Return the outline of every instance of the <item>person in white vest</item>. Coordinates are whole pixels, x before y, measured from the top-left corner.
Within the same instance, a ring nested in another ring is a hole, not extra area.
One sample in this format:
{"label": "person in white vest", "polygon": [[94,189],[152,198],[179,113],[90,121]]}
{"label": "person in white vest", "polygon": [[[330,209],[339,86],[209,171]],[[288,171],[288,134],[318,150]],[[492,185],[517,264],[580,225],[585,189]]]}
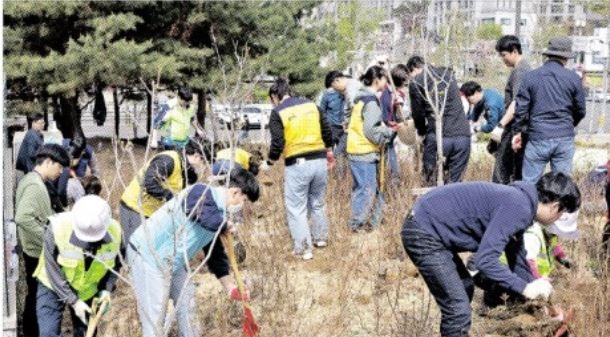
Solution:
{"label": "person in white vest", "polygon": [[94,299],[109,301],[111,292],[114,288],[118,277],[112,270],[119,270],[120,266],[119,253],[121,249],[121,228],[118,222],[112,219],[110,206],[105,200],[95,195],[87,195],[77,200],[71,211],[50,216],[38,265],[34,275],[39,280],[36,309],[41,337],[60,337],[64,307],[69,304],[72,320],[74,337],[80,337],[85,335],[92,303]]}

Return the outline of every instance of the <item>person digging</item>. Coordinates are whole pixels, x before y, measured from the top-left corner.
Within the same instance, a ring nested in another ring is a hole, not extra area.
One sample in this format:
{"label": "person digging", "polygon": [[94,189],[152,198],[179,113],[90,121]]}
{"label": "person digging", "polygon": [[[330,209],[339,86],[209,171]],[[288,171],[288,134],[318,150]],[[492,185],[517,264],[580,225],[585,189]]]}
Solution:
{"label": "person digging", "polygon": [[[548,299],[554,288],[545,278],[534,279],[527,261],[522,235],[535,220],[545,227],[554,223],[566,212],[575,212],[581,205],[580,191],[574,181],[564,173],[546,173],[536,184],[521,182],[505,185],[483,182],[470,182],[453,184],[436,188],[419,198],[405,220],[401,234],[404,248],[422,276],[440,308],[441,314],[440,332],[443,337],[468,336],[471,324],[471,305],[475,283],[472,276],[457,253],[474,252],[474,266],[479,273],[508,291],[530,299],[542,298]],[[502,252],[506,253],[508,267],[500,262]]]}
{"label": "person digging", "polygon": [[[50,217],[38,266],[34,275],[39,281],[37,295],[36,309],[41,337],[62,337],[61,329],[64,307],[69,304],[72,320],[74,337],[85,337],[89,316],[92,312],[91,306],[96,302],[107,302],[106,309],[110,302],[110,295],[114,288],[119,276],[111,270],[119,270],[121,266],[119,255],[121,248],[121,228],[118,222],[112,219],[110,205],[97,195],[89,195],[79,199],[74,205],[71,211],[57,214]],[[94,333],[88,332],[87,337]]]}

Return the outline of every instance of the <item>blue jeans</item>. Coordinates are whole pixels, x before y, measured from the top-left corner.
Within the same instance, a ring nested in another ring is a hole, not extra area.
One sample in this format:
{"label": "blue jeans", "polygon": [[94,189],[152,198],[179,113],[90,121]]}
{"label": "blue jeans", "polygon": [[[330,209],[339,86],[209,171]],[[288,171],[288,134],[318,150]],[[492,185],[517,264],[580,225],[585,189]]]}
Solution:
{"label": "blue jeans", "polygon": [[[56,293],[40,283],[38,283],[36,308],[36,312],[38,319],[38,323],[40,336],[49,337],[58,337],[62,336],[61,329],[63,314],[66,303],[60,299]],[[80,337],[85,336],[87,327],[74,313],[74,311],[70,306],[70,311],[72,320],[73,332],[73,337]],[[91,300],[88,300],[86,304],[91,305]],[[24,322],[24,324],[29,324],[32,322]]]}
{"label": "blue jeans", "polygon": [[350,224],[351,230],[356,230],[364,226],[368,220],[372,228],[378,227],[381,221],[384,204],[384,198],[378,189],[377,176],[378,162],[369,162],[350,160],[350,166],[353,180],[352,184],[351,208],[352,214]]}
{"label": "blue jeans", "polygon": [[401,234],[402,241],[406,252],[419,271],[440,308],[441,314],[440,332],[443,337],[467,337],[471,322],[471,309],[470,304],[474,291],[474,283],[467,270],[457,253],[450,250],[418,224],[410,217],[406,218]]}
{"label": "blue jeans", "polygon": [[[327,168],[326,159],[313,159],[291,165],[285,168],[285,178],[284,182],[285,204],[288,224],[294,246],[295,253],[300,254],[307,253],[312,251],[312,236],[315,241],[328,241],[328,223],[325,208],[325,196],[327,184]],[[308,223],[308,214],[312,221],[312,225],[311,232]]]}
{"label": "blue jeans", "polygon": [[[169,284],[169,289],[165,289],[166,282],[162,271],[158,268],[145,261],[139,253],[128,247],[127,259],[130,270],[130,278],[135,290],[138,311],[142,327],[142,337],[149,337],[159,336],[155,331],[155,327],[160,319],[161,313],[165,311],[162,307],[165,291],[169,291],[169,297],[173,302],[177,317],[179,336],[184,337],[190,337],[201,336],[201,330],[197,319],[192,319],[191,315],[197,312],[197,306],[195,300],[195,288],[192,282],[187,282],[187,272],[184,268],[172,272]],[[166,321],[160,326],[164,327],[170,321]],[[168,264],[167,269],[172,267]]]}
{"label": "blue jeans", "polygon": [[528,140],[525,149],[523,165],[523,180],[529,182],[535,183],[543,176],[546,164],[550,162],[551,167],[551,171],[556,173],[561,172],[571,177],[572,163],[575,151],[574,137],[564,137],[555,139],[541,140]]}
{"label": "blue jeans", "polygon": [[347,163],[346,158],[347,154],[346,150],[347,142],[347,134],[342,127],[331,127],[333,138],[333,153],[336,159],[336,166],[335,171],[339,177],[344,178],[347,170]]}

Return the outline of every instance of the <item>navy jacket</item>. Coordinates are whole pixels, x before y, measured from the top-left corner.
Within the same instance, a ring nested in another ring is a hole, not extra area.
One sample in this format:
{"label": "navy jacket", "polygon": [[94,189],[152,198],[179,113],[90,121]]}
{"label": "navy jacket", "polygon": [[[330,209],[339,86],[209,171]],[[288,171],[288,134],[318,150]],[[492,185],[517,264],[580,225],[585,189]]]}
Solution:
{"label": "navy jacket", "polygon": [[585,96],[580,77],[574,72],[567,69],[559,62],[551,60],[546,62],[543,66],[524,74],[516,99],[516,107],[513,128],[514,132],[521,132],[527,130],[530,140],[542,140],[575,136],[574,128],[584,118],[586,111]]}
{"label": "navy jacket", "polygon": [[[505,288],[521,294],[527,284],[533,280],[526,258],[526,254],[523,244],[523,233],[533,222],[538,203],[538,197],[535,185],[522,182],[506,185],[483,182],[468,182],[452,184],[434,189],[418,199],[413,209],[415,221],[453,252],[475,252],[474,261],[476,268],[488,278],[498,283]],[[514,261],[513,271],[499,262],[500,255],[506,250],[508,261]]]}
{"label": "navy jacket", "polygon": [[35,165],[36,159],[36,155],[38,150],[43,144],[43,134],[33,129],[29,129],[25,134],[19,150],[16,162],[16,169],[23,171],[24,173],[28,173],[32,171]]}

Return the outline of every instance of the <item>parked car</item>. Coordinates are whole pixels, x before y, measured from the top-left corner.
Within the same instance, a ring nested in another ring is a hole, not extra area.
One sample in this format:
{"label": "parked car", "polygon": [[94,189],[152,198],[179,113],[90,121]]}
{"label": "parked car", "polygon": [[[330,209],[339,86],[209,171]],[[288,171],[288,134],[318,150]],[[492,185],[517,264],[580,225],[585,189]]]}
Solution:
{"label": "parked car", "polygon": [[239,114],[245,119],[247,119],[248,123],[250,129],[254,129],[267,128],[269,123],[269,119],[271,112],[272,108],[272,104],[249,104],[244,106],[240,109]]}

